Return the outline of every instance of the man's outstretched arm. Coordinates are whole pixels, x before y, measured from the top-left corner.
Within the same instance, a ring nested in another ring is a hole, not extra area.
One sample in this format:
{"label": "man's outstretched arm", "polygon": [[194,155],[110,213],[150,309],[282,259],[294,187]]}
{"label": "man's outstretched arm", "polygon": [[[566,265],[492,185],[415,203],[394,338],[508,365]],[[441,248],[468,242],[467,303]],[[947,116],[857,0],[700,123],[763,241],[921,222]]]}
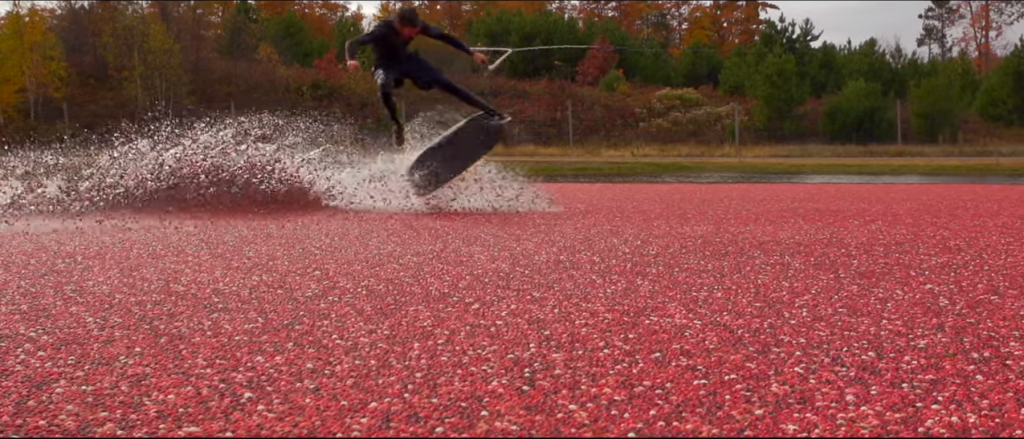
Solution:
{"label": "man's outstretched arm", "polygon": [[369,44],[375,43],[380,34],[377,28],[375,27],[368,32],[347,41],[345,45],[346,59],[348,61],[355,61],[358,56],[359,47]]}
{"label": "man's outstretched arm", "polygon": [[420,34],[436,40],[441,41],[460,51],[474,57],[474,52],[471,51],[467,45],[455,37],[428,23],[423,23]]}

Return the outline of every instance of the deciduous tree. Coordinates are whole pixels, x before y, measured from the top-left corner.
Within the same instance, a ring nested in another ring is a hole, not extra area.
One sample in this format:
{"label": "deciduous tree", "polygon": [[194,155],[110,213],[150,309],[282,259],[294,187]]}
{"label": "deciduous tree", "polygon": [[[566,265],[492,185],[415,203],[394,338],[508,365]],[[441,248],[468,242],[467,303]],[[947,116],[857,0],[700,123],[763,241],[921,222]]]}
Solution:
{"label": "deciduous tree", "polygon": [[552,7],[552,1],[539,0],[535,1],[530,0],[524,1],[511,1],[497,0],[495,1],[471,1],[467,2],[469,11],[468,15],[472,18],[477,18],[498,10],[504,10],[513,11],[520,10],[527,14],[536,14],[548,10]]}
{"label": "deciduous tree", "polygon": [[415,2],[415,6],[417,7],[420,17],[426,21],[457,37],[462,38],[465,36],[466,25],[471,11],[470,4],[472,2],[457,0],[425,0]]}
{"label": "deciduous tree", "polygon": [[148,13],[145,18],[146,28],[142,51],[142,62],[143,74],[151,92],[150,101],[156,104],[160,109],[170,113],[173,109],[175,102],[182,102],[187,93],[189,81],[183,67],[180,47],[168,32],[163,22],[156,16]]}
{"label": "deciduous tree", "polygon": [[294,12],[296,9],[296,3],[300,3],[295,0],[256,0],[255,3],[261,15],[268,18],[275,17],[281,17],[285,15],[289,12]]}
{"label": "deciduous tree", "polygon": [[259,48],[258,46],[256,56],[259,61],[273,65],[280,65],[281,63],[280,56],[274,47],[268,42],[265,41],[260,43]]}
{"label": "deciduous tree", "polygon": [[668,1],[660,2],[660,11],[664,15],[668,28],[665,37],[664,44],[677,54],[683,45],[691,15],[696,7],[700,5],[700,2],[694,1]]}
{"label": "deciduous tree", "polygon": [[957,41],[960,46],[974,57],[976,67],[981,75],[985,75],[990,71],[997,52],[1004,47],[1003,37],[1007,28],[1019,22],[1024,14],[1023,7],[1019,1],[993,0],[969,1],[968,0],[955,1],[955,5],[964,21],[961,34]]}
{"label": "deciduous tree", "polygon": [[[356,13],[351,8],[348,1],[322,0],[306,0],[296,2],[292,10],[308,25],[313,38],[317,38],[325,40],[330,40],[333,35],[334,26],[338,19]],[[361,23],[362,16],[353,17]]]}
{"label": "deciduous tree", "polygon": [[13,113],[14,108],[24,101],[23,95],[19,92],[25,82],[19,68],[24,62],[21,58],[25,53],[20,49],[16,34],[13,29],[15,25],[13,21],[14,12],[10,11],[0,18],[0,59],[4,60],[0,64],[0,127],[4,126],[5,115]]}
{"label": "deciduous tree", "polygon": [[64,49],[68,70],[67,99],[69,107],[82,102],[100,102],[108,88],[109,82],[106,63],[101,53],[100,16],[97,12],[99,2],[89,2],[64,0],[56,3],[56,10],[51,19],[51,26]]}
{"label": "deciduous tree", "polygon": [[572,6],[570,6],[570,13],[575,14],[582,23],[596,20],[609,19],[614,17],[617,4],[622,2],[615,1],[587,0],[578,1]]}
{"label": "deciduous tree", "polygon": [[631,37],[643,44],[647,44],[657,41],[662,44],[667,40],[674,25],[671,21],[670,12],[680,10],[678,5],[689,5],[687,1],[676,2],[658,1],[581,1],[572,6],[567,6],[570,10],[574,7],[576,16],[580,17],[581,23],[596,22],[606,20],[613,21]]}
{"label": "deciduous tree", "polygon": [[576,16],[577,1],[573,0],[552,0],[548,2],[548,10],[550,10],[562,17]]}
{"label": "deciduous tree", "polygon": [[414,6],[417,2],[409,0],[384,0],[379,2],[378,6],[378,10],[374,17],[378,21],[386,18],[397,12],[401,7]]}
{"label": "deciduous tree", "polygon": [[586,86],[596,86],[600,81],[615,65],[618,61],[619,57],[607,37],[601,36],[595,42],[595,47],[588,50],[587,54],[577,68],[576,82]]}
{"label": "deciduous tree", "polygon": [[715,0],[695,5],[690,12],[687,29],[682,44],[687,45],[694,42],[702,42],[717,47],[722,56],[727,56],[735,46],[752,44],[761,32],[764,21],[762,15],[771,10],[779,10],[778,6],[772,3],[764,1],[736,1]]}
{"label": "deciduous tree", "polygon": [[104,5],[98,7],[97,14],[100,36],[100,50],[104,59],[112,84],[124,98],[134,98],[136,111],[142,111],[144,106],[143,80],[144,66],[144,58],[143,54],[146,37],[145,33],[146,29],[143,16],[143,5],[138,2],[98,2]]}
{"label": "deciduous tree", "polygon": [[[65,96],[68,71],[63,48],[50,26],[50,18],[40,6],[34,4],[25,9],[19,4],[15,4],[14,9],[5,15],[3,44],[4,48],[4,64],[8,64],[5,70],[14,70],[20,78],[20,89],[24,91],[29,105],[30,120],[35,121],[42,97],[49,96],[62,100]],[[8,102],[12,99],[0,97]]]}

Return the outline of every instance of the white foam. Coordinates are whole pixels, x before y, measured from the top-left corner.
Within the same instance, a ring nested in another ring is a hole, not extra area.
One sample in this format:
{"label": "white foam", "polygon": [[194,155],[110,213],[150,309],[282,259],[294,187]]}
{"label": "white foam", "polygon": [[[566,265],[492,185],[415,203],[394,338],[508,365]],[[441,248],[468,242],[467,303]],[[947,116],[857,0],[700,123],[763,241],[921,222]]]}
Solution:
{"label": "white foam", "polygon": [[367,211],[406,212],[448,211],[479,212],[515,212],[556,210],[551,198],[535,184],[500,165],[482,161],[448,185],[426,198],[415,197],[403,174],[429,141],[448,128],[441,123],[427,123],[434,114],[408,124],[406,150],[383,153],[379,143],[362,135],[351,125],[328,117],[283,115],[263,113],[235,118],[209,119],[188,123],[173,121],[122,129],[111,136],[91,139],[74,153],[59,150],[15,154],[0,160],[0,181],[8,181],[0,191],[0,212],[82,212],[165,203],[226,202],[232,198],[253,197],[287,203],[282,192],[304,193],[334,208]]}

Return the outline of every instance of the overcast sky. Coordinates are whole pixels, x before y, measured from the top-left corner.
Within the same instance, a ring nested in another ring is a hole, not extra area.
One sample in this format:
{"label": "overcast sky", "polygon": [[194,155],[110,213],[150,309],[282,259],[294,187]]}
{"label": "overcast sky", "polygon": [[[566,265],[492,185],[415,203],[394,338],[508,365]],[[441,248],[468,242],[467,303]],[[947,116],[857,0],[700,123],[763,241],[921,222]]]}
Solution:
{"label": "overcast sky", "polygon": [[[777,17],[780,12],[791,18],[799,19],[810,18],[818,31],[823,31],[822,40],[839,44],[851,39],[855,45],[864,40],[873,36],[884,42],[892,43],[897,36],[905,48],[913,49],[922,24],[916,17],[929,4],[927,0],[916,1],[775,1],[782,11],[773,11],[772,17]],[[1024,22],[1006,31],[1006,41],[1013,43],[1024,31]],[[352,1],[352,5],[361,4],[365,12],[371,13],[376,12],[378,1]],[[0,0],[0,12],[8,10],[11,2],[8,0]]]}
{"label": "overcast sky", "polygon": [[[774,1],[781,9],[772,13],[773,18],[782,13],[787,17],[799,19],[810,18],[817,30],[822,32],[821,40],[836,43],[845,43],[848,38],[855,44],[874,36],[881,41],[892,43],[897,37],[905,48],[913,49],[916,45],[916,39],[921,30],[921,21],[917,17],[927,6],[930,1],[921,0],[917,1]],[[1019,24],[1005,32],[1008,41],[1015,42],[1024,28],[1024,24]]]}

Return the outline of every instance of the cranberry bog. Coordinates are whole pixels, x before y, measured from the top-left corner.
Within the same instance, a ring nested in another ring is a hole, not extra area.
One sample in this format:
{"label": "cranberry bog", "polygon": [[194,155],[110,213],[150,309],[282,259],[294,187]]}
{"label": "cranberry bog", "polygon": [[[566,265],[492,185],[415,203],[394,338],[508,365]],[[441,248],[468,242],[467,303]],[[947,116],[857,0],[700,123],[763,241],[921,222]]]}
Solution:
{"label": "cranberry bog", "polygon": [[[379,159],[359,173],[329,172],[233,152],[234,161],[201,160],[151,161],[122,149],[90,168],[103,173],[37,181],[22,176],[6,186],[7,219],[0,231],[0,432],[5,436],[889,436],[1024,436],[1024,378],[1024,185],[908,184],[539,184],[485,166],[426,204],[414,204],[390,184]],[[41,158],[18,169],[45,169]]]}

